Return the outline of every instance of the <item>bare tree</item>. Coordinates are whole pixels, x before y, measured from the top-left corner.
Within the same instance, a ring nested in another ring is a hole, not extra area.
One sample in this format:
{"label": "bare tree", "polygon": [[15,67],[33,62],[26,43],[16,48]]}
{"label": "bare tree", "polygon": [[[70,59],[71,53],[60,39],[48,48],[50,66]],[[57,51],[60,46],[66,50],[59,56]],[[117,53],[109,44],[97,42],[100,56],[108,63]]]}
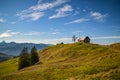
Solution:
{"label": "bare tree", "polygon": [[74,41],[75,42],[77,38],[74,34],[72,37],[72,41]]}

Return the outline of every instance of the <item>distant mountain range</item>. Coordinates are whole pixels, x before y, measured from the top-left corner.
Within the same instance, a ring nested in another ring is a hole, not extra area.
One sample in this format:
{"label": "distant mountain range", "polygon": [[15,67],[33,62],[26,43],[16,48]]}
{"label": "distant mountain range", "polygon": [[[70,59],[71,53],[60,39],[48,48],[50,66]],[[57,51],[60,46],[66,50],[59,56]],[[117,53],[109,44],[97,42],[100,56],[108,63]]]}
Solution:
{"label": "distant mountain range", "polygon": [[0,42],[0,52],[3,53],[4,53],[8,55],[12,55],[16,56],[20,54],[21,50],[25,47],[27,47],[29,51],[30,51],[30,50],[33,46],[37,46],[35,47],[39,50],[47,47],[51,45],[52,44],[41,44],[27,43],[18,43],[14,42],[6,43],[5,41],[1,41],[3,42]]}

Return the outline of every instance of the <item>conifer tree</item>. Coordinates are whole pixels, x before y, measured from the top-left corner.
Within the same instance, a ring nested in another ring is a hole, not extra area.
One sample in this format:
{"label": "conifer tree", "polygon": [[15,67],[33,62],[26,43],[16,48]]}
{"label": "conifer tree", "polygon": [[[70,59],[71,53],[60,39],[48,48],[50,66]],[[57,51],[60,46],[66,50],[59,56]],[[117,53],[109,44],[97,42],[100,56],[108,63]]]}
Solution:
{"label": "conifer tree", "polygon": [[36,47],[35,46],[31,49],[30,58],[31,65],[33,65],[38,62],[39,62],[39,58]]}
{"label": "conifer tree", "polygon": [[20,54],[19,60],[19,64],[18,68],[19,70],[25,67],[31,66],[30,65],[29,56],[27,48],[23,48],[23,49]]}

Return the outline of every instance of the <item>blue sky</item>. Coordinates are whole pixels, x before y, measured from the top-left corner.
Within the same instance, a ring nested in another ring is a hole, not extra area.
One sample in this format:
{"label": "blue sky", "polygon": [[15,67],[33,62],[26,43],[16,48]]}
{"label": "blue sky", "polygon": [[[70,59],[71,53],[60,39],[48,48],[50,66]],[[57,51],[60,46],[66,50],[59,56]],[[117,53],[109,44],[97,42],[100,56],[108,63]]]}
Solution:
{"label": "blue sky", "polygon": [[21,43],[22,42],[42,43],[46,43],[55,44],[61,42],[68,43],[72,42],[71,36],[76,35],[78,38],[84,36],[88,36],[91,38],[91,42],[94,43],[105,44],[109,44],[113,43],[120,42],[120,15],[119,17],[120,11],[120,0],[0,0],[0,41],[6,40],[5,41],[9,42],[13,41]]}

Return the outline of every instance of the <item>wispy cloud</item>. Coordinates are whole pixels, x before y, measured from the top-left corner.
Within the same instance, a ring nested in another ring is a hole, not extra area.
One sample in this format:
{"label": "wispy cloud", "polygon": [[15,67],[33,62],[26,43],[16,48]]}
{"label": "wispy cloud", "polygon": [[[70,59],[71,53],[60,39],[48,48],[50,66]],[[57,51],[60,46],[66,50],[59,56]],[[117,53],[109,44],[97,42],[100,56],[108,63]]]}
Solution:
{"label": "wispy cloud", "polygon": [[90,39],[119,39],[120,37],[120,36],[106,36],[104,37],[94,37]]}
{"label": "wispy cloud", "polygon": [[43,34],[43,32],[31,31],[32,32],[25,33],[21,33],[21,35],[31,36],[35,35],[39,35]]}
{"label": "wispy cloud", "polygon": [[39,0],[37,5],[33,6],[32,5],[29,9],[33,10],[37,11],[35,10],[42,11],[53,8],[60,5],[69,1],[70,0],[55,0],[52,2],[50,2],[42,3],[42,0]]}
{"label": "wispy cloud", "polygon": [[20,20],[25,20],[25,19],[29,21],[35,21],[42,17],[43,15],[44,17],[44,12],[30,12],[30,13],[26,11],[24,12],[25,11],[22,12],[17,14],[18,17],[19,15]]}
{"label": "wispy cloud", "polygon": [[57,34],[61,34],[60,33],[59,31],[55,31],[55,32],[50,33],[55,35]]}
{"label": "wispy cloud", "polygon": [[15,35],[24,36],[38,36],[46,33],[44,32],[33,31],[24,33],[20,32],[16,32],[9,30],[6,31],[0,34],[0,38],[4,38],[11,37]]}
{"label": "wispy cloud", "polygon": [[13,22],[8,22],[11,24],[16,24],[16,21],[11,21]]}
{"label": "wispy cloud", "polygon": [[75,31],[71,33],[75,34],[79,34],[83,32],[84,31]]}
{"label": "wispy cloud", "polygon": [[59,38],[49,39],[38,39],[40,40],[36,39],[32,39],[28,40],[27,39],[21,40],[23,39],[17,40],[15,41],[18,43],[24,43],[22,42],[26,43],[24,42],[31,43],[40,43],[51,44],[55,44],[63,42],[66,43],[72,43],[72,39],[67,37],[63,38]]}
{"label": "wispy cloud", "polygon": [[54,44],[62,42],[66,43],[71,42],[72,42],[72,39],[70,38],[58,38],[54,39],[51,39],[41,40],[42,43],[47,43]]}
{"label": "wispy cloud", "polygon": [[94,18],[96,20],[100,21],[104,21],[105,19],[108,15],[107,14],[103,14],[98,12],[92,12],[94,11],[90,12],[90,16]]}
{"label": "wispy cloud", "polygon": [[6,21],[2,18],[0,18],[0,23],[2,23]]}
{"label": "wispy cloud", "polygon": [[65,6],[61,8],[56,10],[57,13],[52,16],[49,17],[49,19],[59,18],[64,17],[70,15],[70,12],[74,10],[73,9],[72,6],[67,4],[66,6],[65,4]]}
{"label": "wispy cloud", "polygon": [[[98,12],[90,12],[90,17],[91,17],[96,20],[99,21],[104,21],[108,15],[109,14],[102,14]],[[92,20],[88,17],[89,18],[82,18],[71,21],[67,23],[64,24],[67,24],[80,23],[89,21]],[[78,15],[78,12],[77,13]]]}
{"label": "wispy cloud", "polygon": [[74,17],[74,15],[78,15],[79,13],[79,11],[75,11],[73,15]]}
{"label": "wispy cloud", "polygon": [[64,24],[68,24],[79,23],[86,22],[90,20],[91,19],[81,18],[79,19],[78,19],[71,21],[67,23]]}
{"label": "wispy cloud", "polygon": [[70,0],[56,0],[52,2],[49,2],[43,3],[42,0],[40,0],[37,2],[39,3],[35,5],[30,7],[27,9],[17,13],[17,17],[18,16],[20,20],[25,20],[26,19],[31,21],[35,21],[39,19],[46,14],[45,13],[44,11],[55,7],[60,5],[69,1]]}
{"label": "wispy cloud", "polygon": [[10,30],[8,30],[0,34],[0,38],[2,38],[11,37],[11,36],[19,34],[21,32],[13,32]]}
{"label": "wispy cloud", "polygon": [[61,32],[57,29],[55,29],[51,28],[52,32],[49,34],[58,35],[56,34],[61,34]]}

